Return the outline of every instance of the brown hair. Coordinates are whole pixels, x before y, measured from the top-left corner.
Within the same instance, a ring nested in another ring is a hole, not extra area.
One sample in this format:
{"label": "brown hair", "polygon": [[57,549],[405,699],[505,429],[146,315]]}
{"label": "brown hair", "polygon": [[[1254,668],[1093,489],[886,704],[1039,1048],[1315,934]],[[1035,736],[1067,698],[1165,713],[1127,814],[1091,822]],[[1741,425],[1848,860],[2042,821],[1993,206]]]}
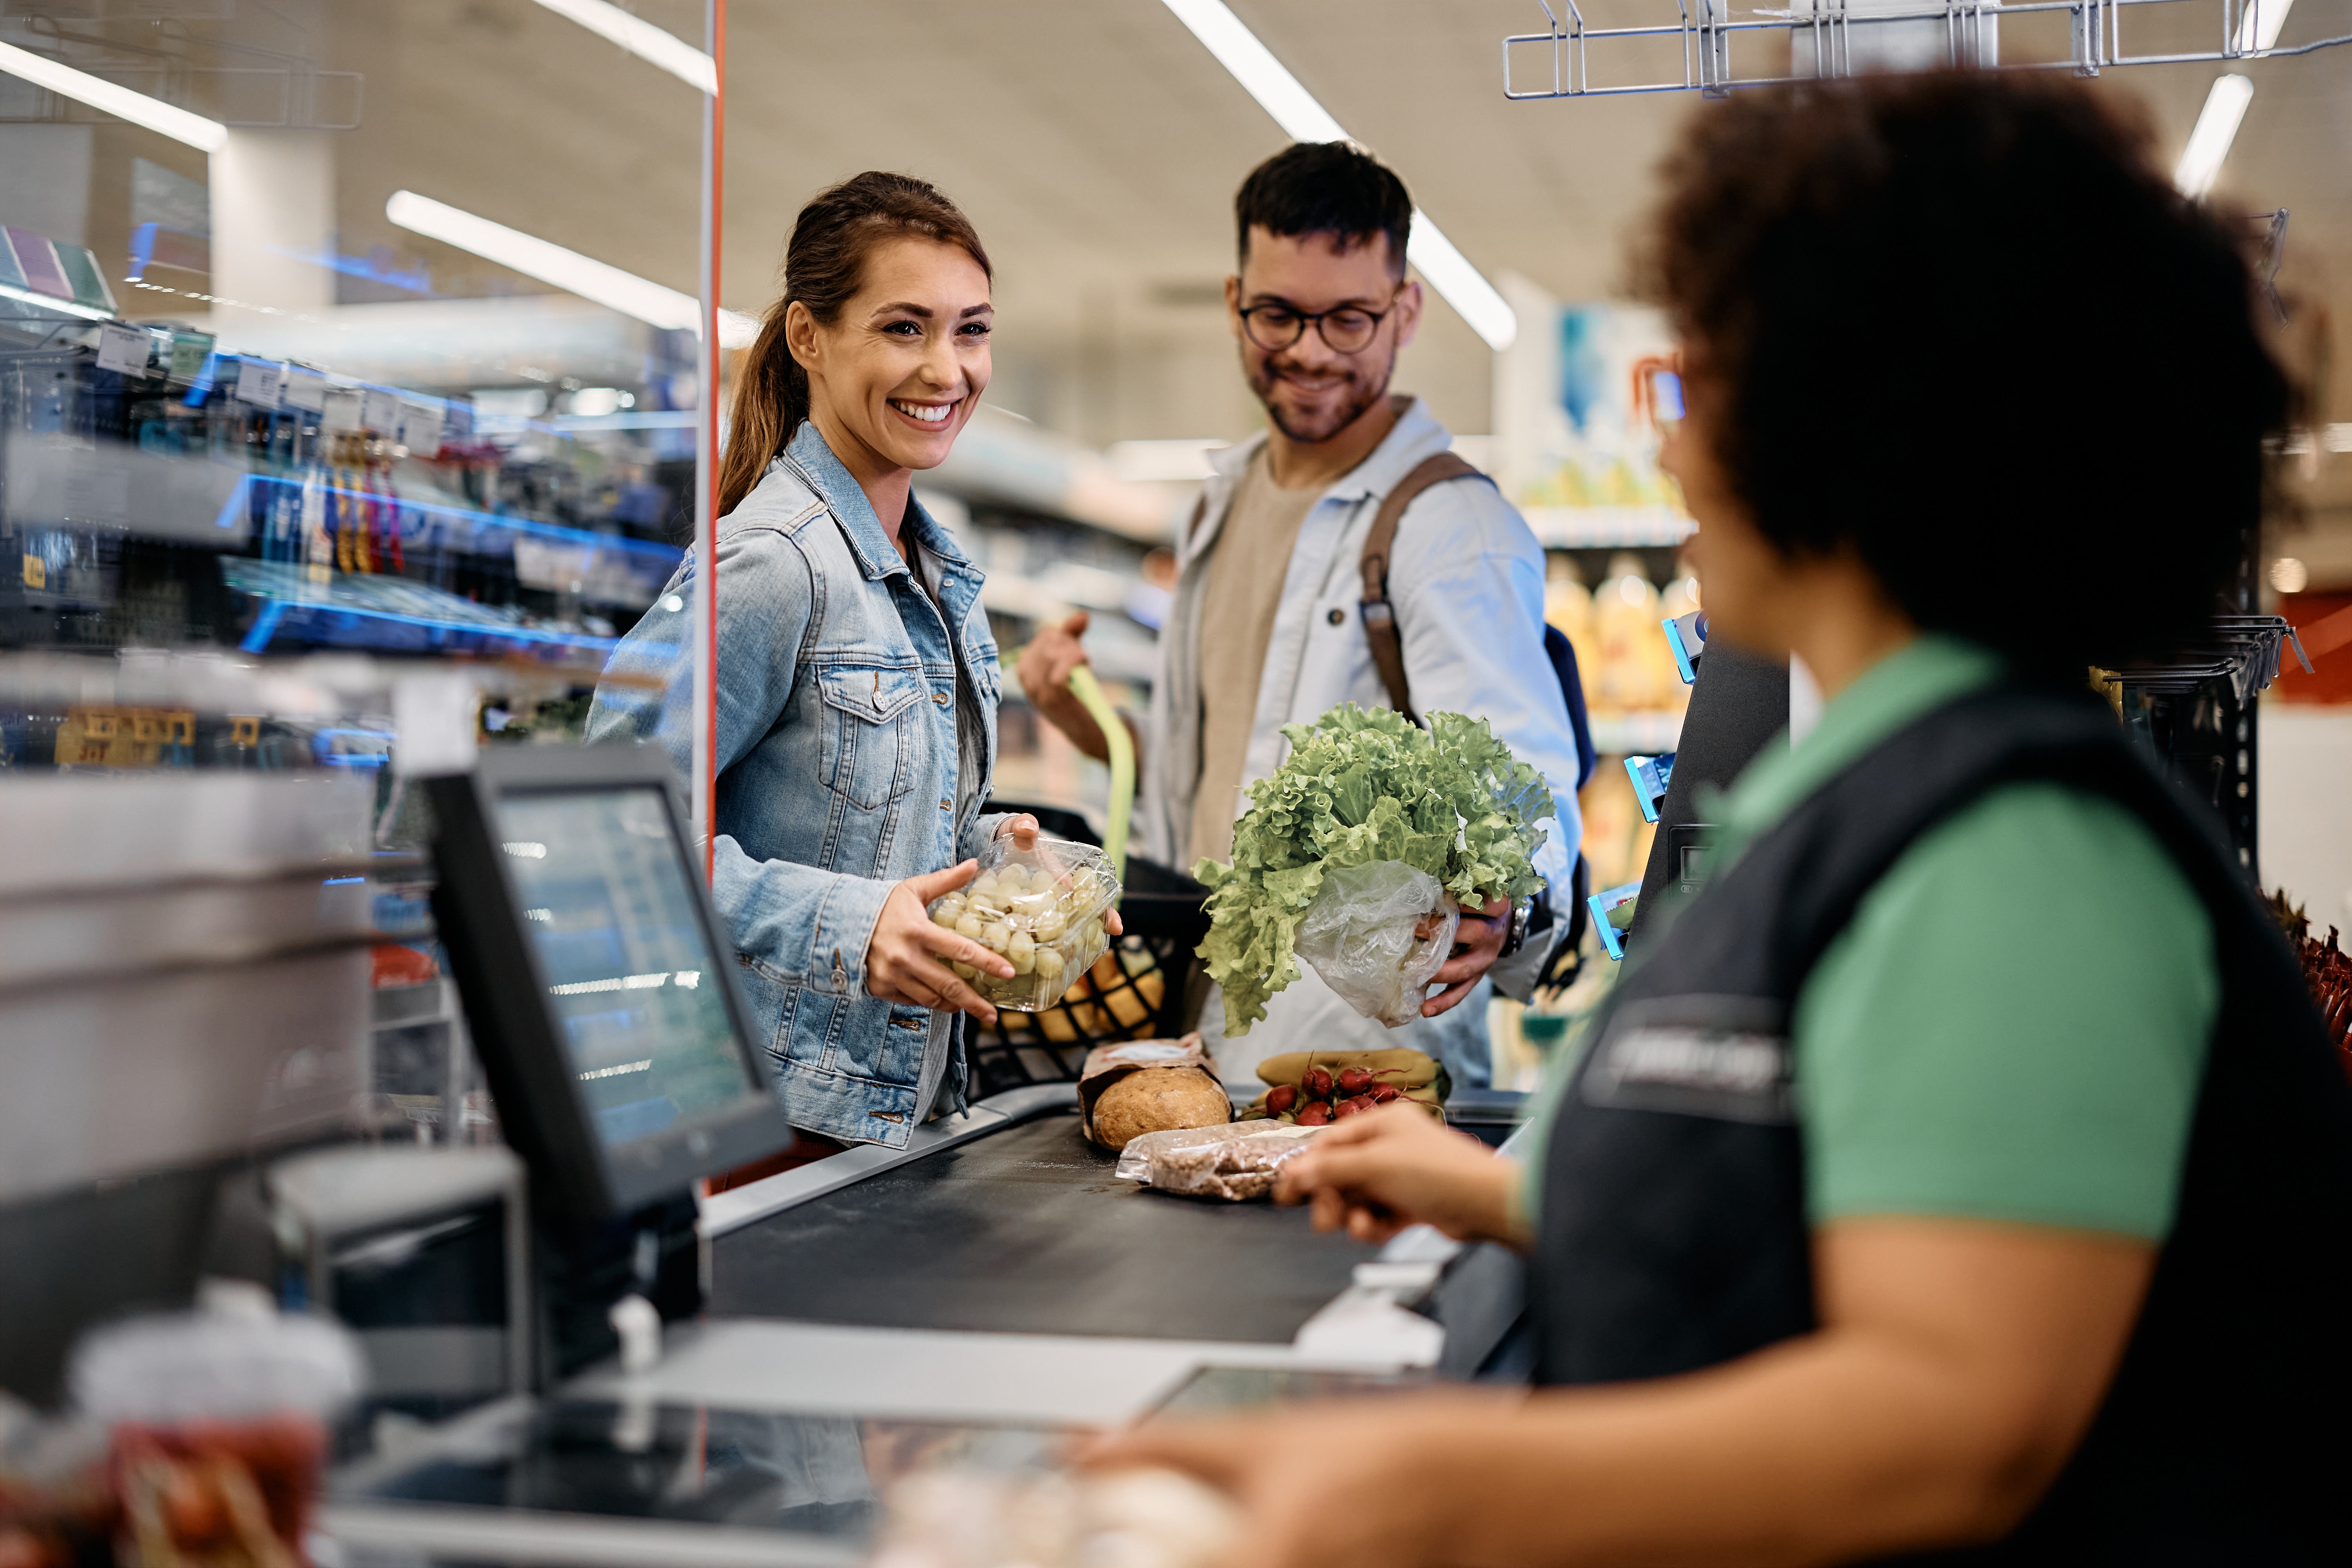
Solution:
{"label": "brown hair", "polygon": [[808,374],[791,354],[784,336],[788,306],[797,300],[822,324],[831,325],[860,285],[865,260],[878,243],[906,235],[959,246],[992,279],[991,265],[973,226],[953,203],[929,183],[900,174],[869,170],[821,192],[799,212],[785,249],[783,292],[769,310],[739,377],[731,414],[729,444],[719,471],[718,510],[722,517],[739,506],[810,414]]}

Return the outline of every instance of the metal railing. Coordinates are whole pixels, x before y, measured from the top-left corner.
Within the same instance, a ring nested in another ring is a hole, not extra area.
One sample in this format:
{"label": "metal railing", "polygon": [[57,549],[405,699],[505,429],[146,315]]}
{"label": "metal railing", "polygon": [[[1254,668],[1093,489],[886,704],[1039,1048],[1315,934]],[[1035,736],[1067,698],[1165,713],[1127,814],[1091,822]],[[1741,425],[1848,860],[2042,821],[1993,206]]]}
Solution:
{"label": "metal railing", "polygon": [[[2351,33],[2288,47],[2263,47],[2263,0],[1917,0],[1884,5],[1843,0],[1801,0],[1786,8],[1759,7],[1736,15],[1725,0],[1675,0],[1676,20],[1643,26],[1598,27],[1587,25],[1577,0],[1538,0],[1550,24],[1547,33],[1515,35],[1502,41],[1506,98],[1524,100],[1692,90],[1718,95],[1736,88],[1776,85],[1855,74],[1855,31],[1909,22],[1912,43],[1926,36],[1922,24],[1942,26],[1941,58],[1932,45],[1919,64],[1930,67],[2068,70],[2094,77],[2111,68],[2156,64],[2217,63],[2292,57],[2352,42]],[[2123,15],[2135,7],[2203,5],[2219,12],[2218,47],[2202,50],[2132,54],[2124,46]],[[1592,86],[1587,56],[1595,42],[1615,52],[1643,39],[1676,41],[1681,58],[1681,78]],[[2002,63],[1997,58],[1999,21],[2062,14],[2069,20],[2069,58]],[[1790,75],[1736,76],[1731,46],[1740,35],[1786,34],[1790,40]],[[1514,52],[1538,47],[1549,55],[1549,84],[1526,87],[1513,79]],[[1865,37],[1864,61],[1882,52],[1867,46],[1890,37],[1885,30]]]}

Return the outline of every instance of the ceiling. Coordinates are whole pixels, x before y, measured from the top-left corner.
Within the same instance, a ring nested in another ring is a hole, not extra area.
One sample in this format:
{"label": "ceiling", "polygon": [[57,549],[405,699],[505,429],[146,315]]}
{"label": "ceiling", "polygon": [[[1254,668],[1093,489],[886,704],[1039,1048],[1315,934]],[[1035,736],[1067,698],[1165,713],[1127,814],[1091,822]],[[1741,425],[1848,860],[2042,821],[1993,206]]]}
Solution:
{"label": "ceiling", "polygon": [[[1255,414],[1235,374],[1214,287],[1231,263],[1230,195],[1247,168],[1285,143],[1276,126],[1158,0],[734,0],[727,45],[724,303],[756,313],[773,297],[781,244],[798,205],[822,185],[868,166],[931,178],[971,214],[995,259],[1000,310],[996,402],[1087,441],[1238,434]],[[406,186],[689,291],[696,288],[700,99],[691,89],[527,0],[0,0],[0,12],[188,17],[177,23],[111,21],[107,33],[171,50],[173,34],[252,64],[258,47],[366,76],[362,125],[335,136],[338,219],[346,249],[380,242],[431,263],[443,286],[478,292],[490,268],[389,226],[383,199]],[[1513,103],[1501,98],[1500,38],[1544,26],[1536,0],[1233,0],[1233,7],[1352,133],[1399,169],[1420,204],[1482,270],[1520,272],[1565,299],[1602,298],[1622,289],[1626,239],[1653,195],[1653,167],[1698,97],[1685,93]],[[2304,301],[2298,332],[2329,345],[2352,297],[2352,47],[2249,66],[2258,89],[2222,178],[2231,201],[2294,213],[2282,284]],[[1460,431],[1487,429],[1488,353],[1449,309],[1433,309],[1399,374]],[[2144,100],[2167,161],[2184,142],[2216,68],[2187,65],[2112,71],[2100,88]],[[2281,43],[2352,32],[2352,0],[2297,0]],[[702,37],[702,0],[635,0],[633,10],[692,41]],[[2188,0],[2143,14],[2189,43],[2218,16],[2218,0]],[[1669,0],[1586,0],[1593,25],[1672,17]],[[2096,289],[2051,256],[2052,286]],[[2352,421],[2352,400],[2332,395],[2323,416]]]}

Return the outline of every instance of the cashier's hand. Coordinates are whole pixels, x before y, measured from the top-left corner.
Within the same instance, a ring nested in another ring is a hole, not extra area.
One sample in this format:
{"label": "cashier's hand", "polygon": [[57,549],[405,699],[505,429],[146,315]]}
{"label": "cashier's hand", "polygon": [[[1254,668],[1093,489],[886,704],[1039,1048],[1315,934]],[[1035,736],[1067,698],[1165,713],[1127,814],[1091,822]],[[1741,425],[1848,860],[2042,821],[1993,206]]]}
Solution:
{"label": "cashier's hand", "polygon": [[967,860],[945,870],[905,879],[890,890],[870,940],[866,968],[868,993],[881,999],[940,1010],[965,1012],[984,1023],[994,1023],[997,1011],[946,966],[956,960],[999,978],[1010,978],[1015,972],[1009,961],[978,942],[932,922],[927,907],[944,894],[967,885],[977,873],[977,860]]}
{"label": "cashier's hand", "polygon": [[1475,984],[1496,962],[1510,928],[1511,901],[1499,899],[1488,904],[1483,911],[1463,910],[1451,956],[1433,974],[1432,984],[1445,987],[1424,1002],[1423,1013],[1425,1017],[1437,1017],[1466,999]]}
{"label": "cashier's hand", "polygon": [[1317,1231],[1344,1230],[1358,1241],[1381,1243],[1412,1224],[1427,1223],[1460,1241],[1490,1240],[1522,1248],[1530,1240],[1515,1223],[1510,1197],[1521,1173],[1517,1162],[1498,1157],[1476,1139],[1444,1127],[1415,1104],[1395,1103],[1331,1124],[1304,1151],[1281,1165],[1275,1198],[1281,1205],[1309,1205]]}
{"label": "cashier's hand", "polygon": [[1267,1415],[1225,1419],[1156,1419],[1084,1446],[1071,1456],[1076,1465],[1096,1471],[1152,1466],[1182,1471],[1227,1494],[1241,1510],[1233,1542],[1215,1559],[1227,1568],[1420,1568],[1451,1560],[1460,1542],[1450,1511],[1459,1506],[1507,1507],[1505,1499],[1432,1498],[1433,1462],[1464,1435],[1490,1433],[1525,1402],[1524,1392],[1463,1390],[1302,1405]]}

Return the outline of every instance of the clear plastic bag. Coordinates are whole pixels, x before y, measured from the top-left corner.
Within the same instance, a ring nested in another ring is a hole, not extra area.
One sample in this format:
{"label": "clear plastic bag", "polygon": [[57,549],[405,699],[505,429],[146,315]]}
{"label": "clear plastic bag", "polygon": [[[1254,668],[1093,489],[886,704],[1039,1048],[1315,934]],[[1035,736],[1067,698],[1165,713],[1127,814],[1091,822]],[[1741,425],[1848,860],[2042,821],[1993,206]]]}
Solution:
{"label": "clear plastic bag", "polygon": [[1318,1129],[1265,1121],[1213,1127],[1164,1131],[1137,1136],[1126,1145],[1115,1172],[1118,1178],[1140,1182],[1169,1191],[1242,1201],[1270,1195],[1280,1165],[1306,1148]]}
{"label": "clear plastic bag", "polygon": [[1432,976],[1449,956],[1460,917],[1459,906],[1433,877],[1401,861],[1381,861],[1327,871],[1320,891],[1297,927],[1294,949],[1338,995],[1362,1015],[1394,1027],[1419,1018]]}
{"label": "clear plastic bag", "polygon": [[998,1008],[1034,1013],[1049,1007],[1109,949],[1106,918],[1123,892],[1108,857],[1099,848],[1039,835],[1033,850],[1018,850],[1008,835],[995,839],[983,850],[974,881],[933,901],[928,910],[934,922],[981,942],[1013,963],[1015,975],[1003,980],[957,962],[950,966],[983,997]]}

